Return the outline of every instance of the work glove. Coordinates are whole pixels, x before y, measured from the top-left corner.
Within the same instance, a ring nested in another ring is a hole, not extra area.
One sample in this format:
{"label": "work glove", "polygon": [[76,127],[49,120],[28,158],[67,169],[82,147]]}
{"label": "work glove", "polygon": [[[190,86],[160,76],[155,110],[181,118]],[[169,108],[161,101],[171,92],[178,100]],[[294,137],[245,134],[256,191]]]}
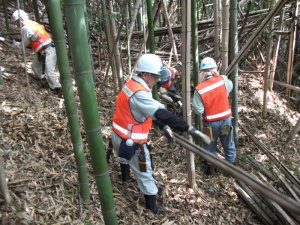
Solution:
{"label": "work glove", "polygon": [[169,126],[167,125],[165,125],[162,130],[163,130],[165,136],[168,140],[169,143],[173,143],[175,142],[175,138],[173,132]]}
{"label": "work glove", "polygon": [[168,93],[166,89],[161,87],[159,89],[160,94],[163,95],[167,95]]}
{"label": "work glove", "polygon": [[190,127],[188,131],[188,132],[194,139],[198,139],[201,138],[206,144],[210,144],[211,142],[211,141],[210,137],[206,135],[198,130],[191,126]]}
{"label": "work glove", "polygon": [[12,45],[17,48],[19,47],[21,43],[19,42],[14,39],[13,40]]}
{"label": "work glove", "polygon": [[4,43],[5,39],[4,37],[0,37],[0,41],[3,41]]}
{"label": "work glove", "polygon": [[182,109],[183,104],[182,103],[181,101],[178,101],[174,104],[181,109]]}

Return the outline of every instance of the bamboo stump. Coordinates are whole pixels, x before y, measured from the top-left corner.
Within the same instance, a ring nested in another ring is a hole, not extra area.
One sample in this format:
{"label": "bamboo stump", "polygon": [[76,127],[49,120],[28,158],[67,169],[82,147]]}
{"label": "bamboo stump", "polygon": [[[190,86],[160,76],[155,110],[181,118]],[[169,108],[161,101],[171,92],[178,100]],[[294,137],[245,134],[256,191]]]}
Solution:
{"label": "bamboo stump", "polygon": [[5,202],[8,204],[12,201],[11,200],[8,189],[7,183],[5,178],[4,167],[4,161],[2,157],[2,155],[0,152],[0,190],[4,197]]}

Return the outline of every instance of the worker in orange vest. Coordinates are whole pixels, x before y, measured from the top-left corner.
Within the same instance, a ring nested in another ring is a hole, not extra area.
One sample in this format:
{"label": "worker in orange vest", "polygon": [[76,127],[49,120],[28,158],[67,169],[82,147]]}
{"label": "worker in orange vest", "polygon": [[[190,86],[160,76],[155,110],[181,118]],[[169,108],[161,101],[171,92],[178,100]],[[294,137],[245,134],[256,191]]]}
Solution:
{"label": "worker in orange vest", "polygon": [[177,106],[180,108],[182,108],[181,96],[178,93],[174,84],[175,80],[181,78],[182,70],[182,66],[179,64],[178,64],[174,67],[168,67],[166,71],[167,74],[168,75],[163,78],[160,78],[157,83],[157,86],[161,94],[168,94],[175,104]]}
{"label": "worker in orange vest", "polygon": [[[200,83],[196,86],[193,101],[193,109],[195,113],[202,116],[204,129],[210,131],[212,142],[204,146],[207,150],[213,154],[216,154],[217,141],[219,137],[225,152],[225,158],[229,163],[234,163],[236,158],[236,150],[235,143],[233,139],[232,122],[231,116],[232,114],[228,96],[231,91],[233,86],[231,81],[226,77],[228,76],[220,75],[217,71],[217,66],[215,60],[209,57],[205,57],[201,62],[200,67]],[[215,167],[211,164],[207,163],[206,174],[211,175],[215,174]]]}
{"label": "worker in orange vest", "polygon": [[[25,11],[21,10],[16,10],[12,16],[13,21],[17,26],[21,26],[22,36],[22,41],[25,47],[29,47],[37,53],[36,58],[32,63],[32,69],[34,73],[36,79],[42,80],[45,77],[49,85],[50,89],[57,93],[60,90],[61,86],[59,79],[59,75],[56,71],[57,60],[55,48],[53,46],[52,39],[49,33],[45,30],[44,26],[39,24],[34,21],[30,20],[28,15]],[[17,47],[20,46],[21,43],[14,40],[13,45]]]}
{"label": "worker in orange vest", "polygon": [[166,75],[165,70],[162,66],[161,58],[153,54],[145,54],[139,58],[136,69],[137,75],[132,77],[129,81],[126,82],[119,94],[116,101],[116,109],[113,116],[112,133],[112,141],[114,148],[118,154],[121,167],[121,173],[122,181],[125,182],[130,179],[130,167],[136,178],[140,191],[144,194],[146,206],[153,213],[157,213],[159,207],[156,200],[156,195],[158,191],[152,175],[153,171],[151,165],[149,150],[147,144],[149,132],[152,126],[152,120],[165,132],[170,139],[174,138],[171,128],[177,131],[187,132],[195,138],[202,138],[203,134],[169,111],[165,110],[165,106],[158,101],[152,98],[151,88],[157,83],[158,79]]}

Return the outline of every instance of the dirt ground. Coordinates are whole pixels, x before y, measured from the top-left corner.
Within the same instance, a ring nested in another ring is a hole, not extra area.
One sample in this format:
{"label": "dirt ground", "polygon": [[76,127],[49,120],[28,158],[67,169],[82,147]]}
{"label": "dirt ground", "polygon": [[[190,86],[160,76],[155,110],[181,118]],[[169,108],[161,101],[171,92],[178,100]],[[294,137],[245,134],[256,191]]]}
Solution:
{"label": "dirt ground", "polygon": [[[12,201],[12,205],[6,206],[0,194],[0,224],[104,224],[101,209],[87,147],[85,148],[90,174],[90,187],[92,199],[92,203],[84,206],[79,198],[78,189],[76,166],[67,124],[67,119],[62,97],[50,91],[45,82],[33,80],[30,64],[34,54],[28,50],[26,58],[27,76],[24,70],[24,65],[21,52],[10,47],[0,41],[0,62],[4,70],[4,82],[0,90],[0,151],[3,155],[5,163],[5,170]],[[159,214],[154,215],[144,208],[144,199],[137,187],[136,181],[124,185],[119,178],[120,171],[116,155],[112,158],[109,168],[118,219],[120,224],[161,224],[165,225],[178,224],[263,224],[260,220],[240,198],[233,188],[234,178],[228,178],[219,171],[214,177],[208,177],[203,172],[203,162],[199,157],[195,158],[197,188],[193,189],[188,188],[186,157],[186,151],[176,144],[169,145],[164,137],[154,135],[152,143],[154,147],[154,160],[155,168],[154,175],[158,186],[163,189],[163,193],[159,196],[159,200],[163,202],[163,207]],[[269,95],[268,116],[264,120],[261,115],[263,92],[263,76],[257,74],[241,73],[239,79],[239,111],[240,123],[252,132],[279,159],[299,178],[299,154],[300,138],[298,134],[286,149],[283,146],[288,134],[299,118],[299,112],[295,110],[293,104],[287,102],[283,92],[274,91]],[[107,146],[111,129],[111,120],[115,98],[110,77],[106,84],[96,83],[96,88],[103,139]],[[241,160],[250,155],[258,161],[267,164],[268,159],[251,141],[240,129],[237,165],[251,172],[251,169]],[[97,82],[103,80],[104,72],[96,70]],[[82,132],[85,141],[83,127]]]}

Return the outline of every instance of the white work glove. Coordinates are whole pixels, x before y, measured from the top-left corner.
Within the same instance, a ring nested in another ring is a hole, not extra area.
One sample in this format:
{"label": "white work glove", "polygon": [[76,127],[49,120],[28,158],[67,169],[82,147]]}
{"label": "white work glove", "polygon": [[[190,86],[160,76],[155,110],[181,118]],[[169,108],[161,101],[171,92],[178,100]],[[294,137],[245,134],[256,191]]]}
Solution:
{"label": "white work glove", "polygon": [[163,130],[165,136],[168,140],[169,143],[174,143],[175,141],[174,135],[172,130],[171,129],[168,125],[165,125],[162,130]]}
{"label": "white work glove", "polygon": [[181,101],[178,101],[174,104],[177,106],[178,106],[181,110],[183,105]]}
{"label": "white work glove", "polygon": [[17,48],[20,46],[21,42],[19,42],[14,39],[13,40],[12,45]]}
{"label": "white work glove", "polygon": [[5,39],[4,37],[0,37],[0,41],[3,41],[4,43]]}
{"label": "white work glove", "polygon": [[162,95],[167,95],[168,93],[166,89],[162,87],[161,88],[160,86],[159,91],[161,94]]}
{"label": "white work glove", "polygon": [[210,144],[211,142],[211,141],[210,137],[203,133],[191,126],[190,127],[188,131],[188,132],[194,139],[198,139],[201,138],[206,144]]}

